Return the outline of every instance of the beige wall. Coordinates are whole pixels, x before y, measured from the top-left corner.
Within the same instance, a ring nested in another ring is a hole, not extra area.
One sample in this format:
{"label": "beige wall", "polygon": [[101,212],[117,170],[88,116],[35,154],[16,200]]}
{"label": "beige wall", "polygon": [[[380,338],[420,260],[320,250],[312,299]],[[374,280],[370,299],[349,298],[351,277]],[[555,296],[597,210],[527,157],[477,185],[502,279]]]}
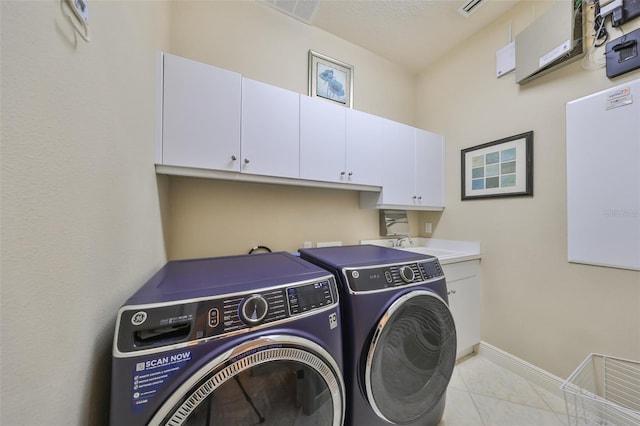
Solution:
{"label": "beige wall", "polygon": [[[609,82],[604,70],[584,71],[577,62],[522,86],[515,84],[513,73],[499,79],[495,78],[495,52],[506,44],[510,21],[515,35],[531,22],[533,6],[526,2],[477,35],[421,75],[418,84],[418,126],[445,134],[446,209],[443,214],[421,213],[421,220],[436,223],[433,237],[477,240],[482,242],[482,339],[557,375],[565,378],[591,351],[640,360],[640,272],[567,263],[565,106],[566,102],[640,76],[638,70]],[[460,150],[530,130],[534,130],[534,197],[504,199],[460,201]],[[611,40],[620,36],[618,32],[611,32]],[[625,31],[633,30],[633,25],[625,25]],[[584,122],[586,126],[598,125]]]}
{"label": "beige wall", "polygon": [[157,183],[152,163],[153,153],[156,50],[168,47],[168,4],[159,2],[89,2],[91,44],[77,38],[60,12],[60,1],[1,1],[2,220],[1,311],[2,322],[1,425],[101,425],[108,420],[112,336],[117,309],[165,260]]}
{"label": "beige wall", "polygon": [[[182,1],[171,4],[171,53],[239,72],[250,78],[305,94],[308,86],[308,49],[314,50],[354,65],[354,108],[409,124],[414,124],[415,78],[389,62],[358,47],[256,2],[199,2]],[[179,178],[170,177],[169,209],[165,214],[168,224],[169,258],[182,258],[245,253],[257,244],[266,245],[274,250],[296,251],[306,241],[341,241],[345,244],[357,244],[362,239],[379,238],[378,211],[359,209],[359,193],[351,191],[332,190]],[[418,231],[418,213],[412,212],[410,218],[416,235]]]}

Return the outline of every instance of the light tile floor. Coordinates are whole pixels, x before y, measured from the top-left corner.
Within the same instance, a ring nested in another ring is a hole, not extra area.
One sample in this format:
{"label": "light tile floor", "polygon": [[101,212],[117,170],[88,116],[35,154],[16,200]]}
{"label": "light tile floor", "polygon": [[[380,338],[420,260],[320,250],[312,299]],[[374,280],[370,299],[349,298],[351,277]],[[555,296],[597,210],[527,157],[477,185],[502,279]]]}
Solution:
{"label": "light tile floor", "polygon": [[480,355],[475,355],[463,360],[456,365],[448,388],[445,412],[439,426],[563,426],[568,424],[564,399],[493,363]]}

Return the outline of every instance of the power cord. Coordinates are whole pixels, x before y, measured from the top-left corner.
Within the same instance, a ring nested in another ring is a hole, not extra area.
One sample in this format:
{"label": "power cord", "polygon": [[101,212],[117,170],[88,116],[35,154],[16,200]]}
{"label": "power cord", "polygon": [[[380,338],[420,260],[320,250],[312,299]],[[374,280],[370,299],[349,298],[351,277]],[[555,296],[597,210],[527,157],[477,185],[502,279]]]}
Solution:
{"label": "power cord", "polygon": [[607,30],[605,26],[605,19],[601,15],[600,0],[594,0],[595,9],[594,12],[594,28],[595,32],[594,39],[594,45],[596,48],[604,45],[608,41],[609,35]]}

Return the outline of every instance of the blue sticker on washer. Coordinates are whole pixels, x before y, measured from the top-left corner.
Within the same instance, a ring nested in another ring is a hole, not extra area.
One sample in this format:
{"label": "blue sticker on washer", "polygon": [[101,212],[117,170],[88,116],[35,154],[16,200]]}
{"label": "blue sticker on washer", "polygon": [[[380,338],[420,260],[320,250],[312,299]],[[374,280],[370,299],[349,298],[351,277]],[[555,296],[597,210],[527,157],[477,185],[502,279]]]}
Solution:
{"label": "blue sticker on washer", "polygon": [[173,375],[177,372],[188,362],[192,360],[191,351],[184,351],[172,354],[160,356],[135,363],[132,384],[132,408],[133,412],[141,411],[151,399],[168,381]]}

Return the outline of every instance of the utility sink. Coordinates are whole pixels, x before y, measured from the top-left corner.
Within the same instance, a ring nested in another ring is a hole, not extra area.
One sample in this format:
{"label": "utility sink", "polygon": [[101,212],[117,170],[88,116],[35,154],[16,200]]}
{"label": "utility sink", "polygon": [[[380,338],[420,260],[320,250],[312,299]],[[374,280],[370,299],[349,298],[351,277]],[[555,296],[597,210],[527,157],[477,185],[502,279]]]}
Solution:
{"label": "utility sink", "polygon": [[401,241],[405,246],[403,247],[397,247],[398,239],[362,240],[360,244],[373,244],[423,254],[434,256],[443,264],[452,263],[481,258],[480,249],[480,243],[471,241],[462,241],[435,239],[416,237],[412,237],[409,242],[406,238]]}
{"label": "utility sink", "polygon": [[455,251],[436,248],[426,247],[399,247],[400,249],[417,253],[435,256],[439,258],[447,258],[460,256],[462,254],[458,251]]}

